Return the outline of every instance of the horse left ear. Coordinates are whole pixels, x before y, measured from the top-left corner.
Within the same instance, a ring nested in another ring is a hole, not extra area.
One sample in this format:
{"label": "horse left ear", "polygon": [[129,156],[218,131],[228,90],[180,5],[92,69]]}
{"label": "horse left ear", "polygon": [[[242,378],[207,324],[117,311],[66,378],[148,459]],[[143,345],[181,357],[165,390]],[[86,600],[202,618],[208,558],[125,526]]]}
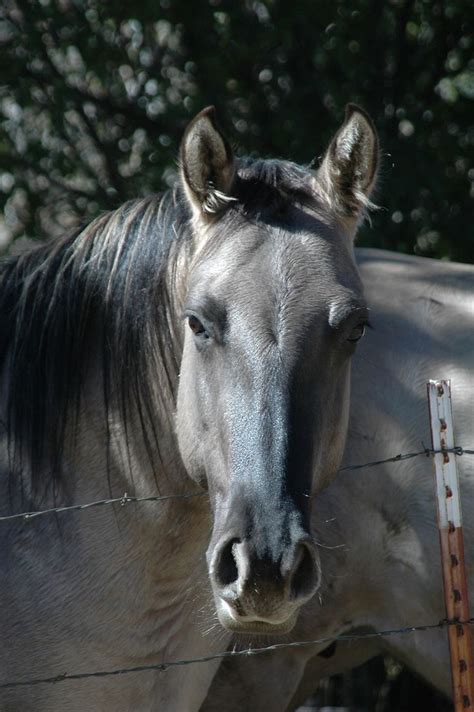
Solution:
{"label": "horse left ear", "polygon": [[379,157],[379,144],[376,129],[368,114],[355,104],[348,104],[346,108],[345,121],[334,137],[324,157],[317,174],[317,180],[323,192],[337,213],[346,218],[358,218],[365,208],[371,207],[370,197],[375,181]]}
{"label": "horse left ear", "polygon": [[234,198],[231,194],[235,171],[232,149],[217,125],[215,108],[211,105],[199,113],[188,126],[183,138],[180,151],[181,161],[181,175],[186,194],[194,212],[202,217],[215,215],[223,211]]}

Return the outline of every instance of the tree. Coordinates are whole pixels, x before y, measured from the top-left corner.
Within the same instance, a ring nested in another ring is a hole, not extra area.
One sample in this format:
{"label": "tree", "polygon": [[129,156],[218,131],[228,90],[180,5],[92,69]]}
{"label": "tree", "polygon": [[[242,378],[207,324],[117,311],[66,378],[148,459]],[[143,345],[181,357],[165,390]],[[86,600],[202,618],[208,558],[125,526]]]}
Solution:
{"label": "tree", "polygon": [[466,261],[474,256],[473,218],[474,64],[470,58],[472,39],[468,29],[474,13],[470,0],[429,1],[425,0],[361,0],[357,3],[302,0],[297,4],[275,0],[233,3],[228,0],[165,0],[134,3],[92,0],[4,0],[0,32],[3,70],[0,92],[0,195],[5,214],[3,240],[13,236],[46,237],[135,196],[164,188],[175,180],[178,144],[187,120],[205,105],[215,103],[238,150],[308,162],[321,152],[341,118],[346,101],[357,101],[371,113],[380,133],[384,157],[376,200],[382,209],[373,216],[373,228],[362,229],[361,243]]}

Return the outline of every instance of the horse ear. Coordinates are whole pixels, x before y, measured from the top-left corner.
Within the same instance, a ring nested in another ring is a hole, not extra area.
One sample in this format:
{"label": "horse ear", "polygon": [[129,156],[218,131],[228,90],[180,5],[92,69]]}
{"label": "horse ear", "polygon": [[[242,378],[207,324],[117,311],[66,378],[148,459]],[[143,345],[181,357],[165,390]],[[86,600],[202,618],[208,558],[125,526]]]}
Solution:
{"label": "horse ear", "polygon": [[215,108],[211,105],[199,113],[191,122],[186,129],[181,145],[180,153],[181,161],[181,175],[186,194],[194,212],[201,216],[217,214],[224,210],[235,198],[230,195],[234,179],[234,160],[232,150],[227,140],[221,132],[217,125]]}
{"label": "horse ear", "polygon": [[337,211],[343,216],[357,218],[365,208],[371,207],[370,196],[374,185],[378,163],[379,151],[379,145],[377,133],[372,121],[366,112],[355,104],[348,104],[346,108],[345,121],[333,139],[327,151],[317,174],[317,179],[323,191]]}

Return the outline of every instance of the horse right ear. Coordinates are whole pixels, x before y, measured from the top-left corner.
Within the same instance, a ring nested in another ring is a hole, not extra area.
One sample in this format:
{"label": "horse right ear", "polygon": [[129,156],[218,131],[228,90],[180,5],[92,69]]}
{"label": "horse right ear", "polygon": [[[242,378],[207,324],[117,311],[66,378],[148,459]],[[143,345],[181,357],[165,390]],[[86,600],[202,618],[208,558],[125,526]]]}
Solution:
{"label": "horse right ear", "polygon": [[212,105],[200,112],[189,124],[183,138],[180,151],[181,165],[181,176],[185,191],[194,213],[199,217],[203,218],[218,214],[223,211],[234,198],[231,194],[235,174],[233,152],[228,142],[217,126],[215,109]]}

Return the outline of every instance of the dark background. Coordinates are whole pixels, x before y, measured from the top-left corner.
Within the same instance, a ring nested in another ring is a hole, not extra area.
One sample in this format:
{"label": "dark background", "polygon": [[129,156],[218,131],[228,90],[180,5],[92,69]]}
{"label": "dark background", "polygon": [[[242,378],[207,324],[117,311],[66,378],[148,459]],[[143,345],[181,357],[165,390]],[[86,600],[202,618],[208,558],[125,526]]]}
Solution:
{"label": "dark background", "polygon": [[[114,208],[127,199],[166,188],[176,179],[178,145],[187,121],[207,104],[216,104],[225,130],[238,152],[283,157],[307,164],[321,154],[343,117],[346,102],[359,102],[372,116],[380,134],[383,156],[375,202],[382,207],[360,231],[359,244],[474,263],[474,70],[472,26],[474,15],[473,0],[362,0],[355,2],[316,0],[226,2],[222,0],[137,0],[133,3],[99,0],[3,0],[0,10],[0,210],[0,249],[5,249],[14,238],[51,238],[107,209]],[[394,662],[378,660],[334,683],[323,684],[318,695],[319,703],[346,705],[376,712],[445,708],[444,703]]]}
{"label": "dark background", "polygon": [[472,27],[474,4],[471,0],[364,0],[349,2],[320,0],[233,2],[222,0],[138,0],[134,3],[97,0],[3,0],[0,23],[1,62],[0,93],[0,201],[5,217],[0,227],[0,241],[4,243],[12,236],[49,237],[131,197],[162,189],[175,180],[177,148],[186,122],[205,105],[216,104],[226,131],[239,152],[282,157],[304,163],[321,154],[343,117],[345,102],[357,101],[371,113],[381,137],[383,159],[376,201],[382,208],[361,231],[360,244],[461,261],[474,261],[474,69]]}

